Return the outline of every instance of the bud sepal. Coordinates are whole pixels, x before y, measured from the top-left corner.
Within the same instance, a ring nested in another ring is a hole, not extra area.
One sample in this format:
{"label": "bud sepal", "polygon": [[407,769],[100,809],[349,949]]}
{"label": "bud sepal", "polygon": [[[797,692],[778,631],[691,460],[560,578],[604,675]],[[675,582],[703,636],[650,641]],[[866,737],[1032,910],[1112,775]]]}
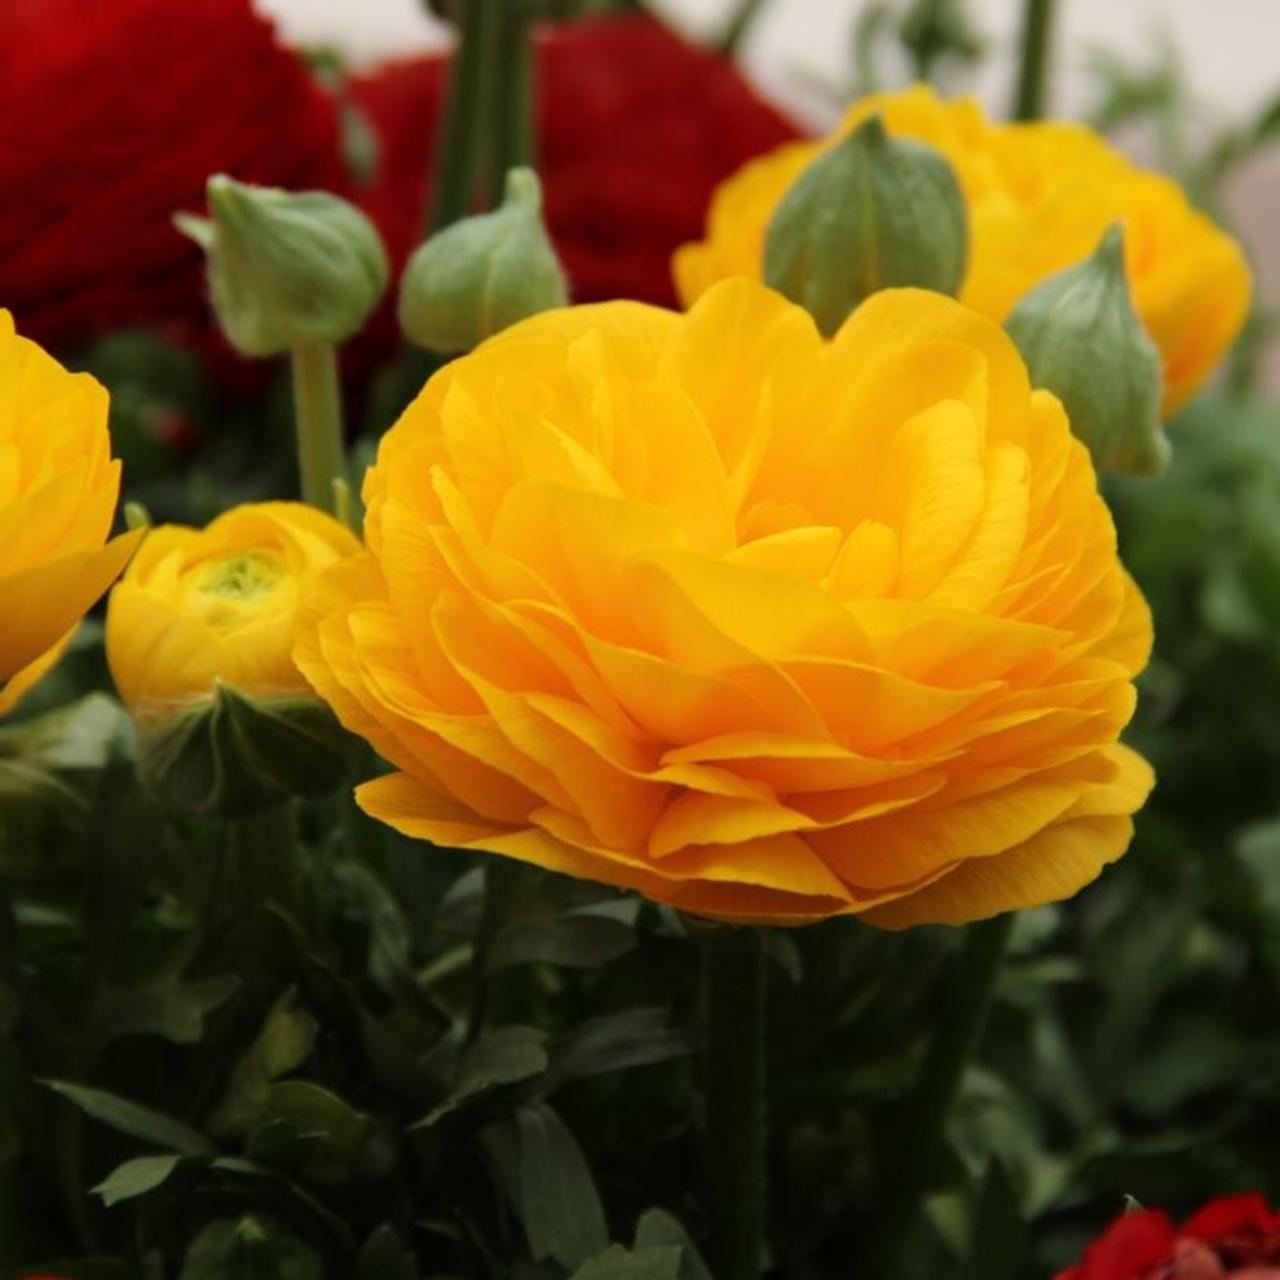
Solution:
{"label": "bud sepal", "polygon": [[952,167],[939,151],[921,141],[890,136],[877,113],[817,158],[792,185],[776,209],[767,229],[764,252],[764,281],[811,313],[823,335],[832,336],[847,316],[869,295],[885,288],[915,286],[954,296],[963,281],[968,259],[968,226],[964,199]]}
{"label": "bud sepal", "polygon": [[364,214],[342,198],[322,191],[294,192],[240,183],[220,173],[207,180],[208,219],[179,213],[175,224],[206,251],[212,302],[223,332],[233,346],[244,355],[264,358],[307,344],[341,342],[359,330],[385,292],[389,276],[387,257],[378,231]]}
{"label": "bud sepal", "polygon": [[143,782],[171,807],[194,816],[240,818],[262,812],[290,798],[321,796],[351,781],[365,753],[363,743],[345,731],[325,703],[305,696],[249,697],[218,680],[212,696],[174,710],[171,714],[150,713],[138,719],[138,769]]}
{"label": "bud sepal", "polygon": [[1097,469],[1151,475],[1167,465],[1171,451],[1161,420],[1163,373],[1160,355],[1135,309],[1125,269],[1123,229],[1113,223],[1089,258],[1044,280],[1016,305],[1005,326],[1026,362],[1033,384],[1053,392],[1063,402],[1074,434],[1089,448]]}
{"label": "bud sepal", "polygon": [[503,203],[495,211],[462,219],[429,238],[410,258],[401,281],[398,312],[402,332],[416,345],[441,354],[452,354],[472,349],[488,337],[529,316],[568,304],[566,280],[543,223],[541,187],[534,171],[518,167],[507,174]]}

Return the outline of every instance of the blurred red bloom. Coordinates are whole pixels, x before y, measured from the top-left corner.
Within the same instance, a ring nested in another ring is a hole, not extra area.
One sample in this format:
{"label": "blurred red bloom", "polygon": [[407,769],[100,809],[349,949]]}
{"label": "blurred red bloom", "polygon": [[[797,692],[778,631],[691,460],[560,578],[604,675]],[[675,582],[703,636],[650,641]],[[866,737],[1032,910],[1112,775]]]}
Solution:
{"label": "blurred red bloom", "polygon": [[1120,1216],[1085,1252],[1082,1263],[1059,1274],[1058,1280],[1280,1280],[1280,1213],[1271,1212],[1262,1196],[1251,1194],[1218,1199],[1206,1205],[1177,1229],[1162,1210],[1144,1210]]}
{"label": "blurred red bloom", "polygon": [[45,345],[64,350],[105,330],[129,324],[187,320],[205,331],[209,325],[199,250],[170,225],[175,210],[203,208],[205,178],[222,169],[242,179],[293,187],[336,186],[343,182],[335,107],[298,57],[278,42],[273,27],[244,0],[5,0],[0,5],[0,302],[14,311],[20,330]]}
{"label": "blurred red bloom", "polygon": [[[543,181],[548,222],[578,302],[624,296],[674,306],[669,262],[675,246],[700,234],[708,200],[717,183],[751,157],[797,136],[796,128],[755,93],[728,59],[684,41],[657,21],[628,15],[592,19],[543,31],[537,45],[539,168]],[[397,264],[422,237],[428,197],[428,175],[438,135],[447,64],[442,56],[428,56],[394,63],[352,82],[351,91],[380,138],[380,173],[362,200],[382,229]]]}

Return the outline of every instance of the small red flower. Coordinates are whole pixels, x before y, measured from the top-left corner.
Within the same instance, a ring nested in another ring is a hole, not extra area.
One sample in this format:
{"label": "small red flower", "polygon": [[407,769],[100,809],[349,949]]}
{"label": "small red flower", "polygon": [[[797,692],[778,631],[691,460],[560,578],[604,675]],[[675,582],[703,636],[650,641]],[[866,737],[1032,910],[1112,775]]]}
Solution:
{"label": "small red flower", "polygon": [[[669,260],[676,246],[701,233],[706,206],[717,183],[751,157],[798,136],[795,127],[756,94],[728,59],[689,43],[649,18],[627,15],[587,20],[543,31],[537,45],[539,167],[549,226],[578,302],[624,296],[674,306]],[[383,231],[394,259],[399,263],[422,237],[428,197],[428,173],[438,137],[447,66],[443,57],[428,56],[391,64],[351,84],[354,99],[365,111],[381,142],[381,170],[363,202]]]}
{"label": "small red flower", "polygon": [[1217,1199],[1202,1208],[1177,1229],[1162,1210],[1146,1210],[1120,1216],[1085,1252],[1082,1263],[1061,1273],[1056,1280],[1280,1280],[1280,1213],[1273,1213],[1260,1195],[1252,1194]]}
{"label": "small red flower", "polygon": [[205,178],[222,169],[242,179],[295,187],[332,187],[343,182],[335,107],[298,57],[278,42],[273,27],[242,0],[5,0],[0,5],[0,301],[14,312],[21,331],[45,345],[65,350],[113,327],[174,321],[209,329],[199,249],[175,230],[169,220],[177,209],[203,209]]}

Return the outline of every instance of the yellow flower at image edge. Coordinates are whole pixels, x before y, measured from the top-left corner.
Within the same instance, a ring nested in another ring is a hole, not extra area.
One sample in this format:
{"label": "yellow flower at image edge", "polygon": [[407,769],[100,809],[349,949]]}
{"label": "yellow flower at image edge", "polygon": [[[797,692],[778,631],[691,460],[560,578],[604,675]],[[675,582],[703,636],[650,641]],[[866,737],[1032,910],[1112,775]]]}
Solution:
{"label": "yellow flower at image edge", "polygon": [[311,693],[291,658],[293,618],[301,589],[317,573],[359,549],[358,539],[331,517],[299,502],[270,502],[240,506],[219,517],[202,530],[177,525],[153,528],[110,598],[107,622],[107,657],[119,695],[136,717],[145,720],[170,713],[174,708],[211,696],[218,681],[252,697]]}
{"label": "yellow flower at image edge", "polygon": [[[927,86],[867,97],[852,106],[835,137],[844,136],[878,111],[891,135],[920,140],[938,149],[952,165],[966,200],[971,238],[968,270],[959,296],[966,304],[1002,323],[1018,300],[1043,279],[1089,256],[1110,224],[1120,221],[1125,229],[1128,273],[1136,307],[1164,362],[1164,413],[1167,418],[1203,384],[1239,332],[1248,311],[1251,277],[1238,244],[1192,207],[1175,182],[1135,166],[1103,138],[1083,126],[1064,122],[990,123],[973,99],[942,100]],[[716,281],[738,274],[761,276],[766,229],[787,189],[831,141],[792,144],[752,161],[723,183],[712,199],[704,240],[680,248],[673,263],[677,289],[686,306]]]}
{"label": "yellow flower at image edge", "polygon": [[29,340],[16,335],[10,313],[0,310],[0,716],[10,711],[25,692],[56,663],[81,618],[120,573],[141,535],[128,534],[108,541],[119,491],[120,463],[110,457],[106,390],[88,375],[71,374]]}
{"label": "yellow flower at image edge", "polygon": [[384,440],[365,482],[367,552],[325,573],[300,605],[295,659],[319,693],[399,771],[359,788],[362,807],[405,833],[449,846],[486,850],[639,891],[697,915],[789,924],[850,912],[889,927],[973,918],[1069,896],[1126,848],[1151,771],[1116,738],[1134,709],[1133,676],[1147,661],[1150,615],[1117,559],[1114,531],[1086,453],[1052,395],[1031,389],[1013,344],[993,323],[938,295],[906,290],[876,294],[826,344],[805,312],[741,278],[710,290],[686,316],[627,302],[549,312],[515,326],[439,372]]}

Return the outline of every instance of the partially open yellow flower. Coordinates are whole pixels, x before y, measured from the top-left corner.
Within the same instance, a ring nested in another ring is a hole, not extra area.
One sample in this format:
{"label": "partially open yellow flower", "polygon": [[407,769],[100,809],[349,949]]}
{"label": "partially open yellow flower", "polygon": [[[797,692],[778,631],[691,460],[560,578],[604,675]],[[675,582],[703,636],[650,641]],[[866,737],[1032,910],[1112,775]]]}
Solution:
{"label": "partially open yellow flower", "polygon": [[108,541],[119,491],[120,463],[110,457],[106,390],[89,376],[70,374],[36,345],[16,334],[10,313],[0,310],[0,715],[6,712],[56,661],[80,619],[119,574],[138,540],[130,534]]}
{"label": "partially open yellow flower", "polygon": [[[891,134],[919,139],[939,149],[950,161],[966,197],[971,235],[969,266],[960,299],[994,320],[1003,321],[1016,302],[1039,281],[1091,254],[1109,225],[1118,220],[1125,225],[1127,262],[1135,304],[1165,363],[1165,416],[1180,407],[1212,373],[1243,324],[1249,306],[1250,276],[1238,244],[1189,205],[1179,186],[1163,176],[1137,168],[1104,139],[1083,126],[1060,122],[997,124],[988,121],[974,100],[943,101],[927,86],[917,86],[906,91],[863,98],[849,111],[836,136],[841,137],[878,110]],[[673,269],[681,299],[687,306],[714,282],[735,274],[761,275],[765,233],[774,210],[791,184],[828,143],[794,143],[751,162],[725,182],[712,198],[705,239],[678,250]]]}
{"label": "partially open yellow flower", "polygon": [[134,714],[144,719],[169,713],[177,707],[211,697],[218,681],[247,696],[275,697],[311,692],[290,657],[294,614],[301,590],[322,570],[360,549],[353,534],[332,517],[299,502],[271,502],[241,506],[221,515],[202,530],[179,526],[153,528],[109,600],[106,635],[107,657],[118,692]]}
{"label": "partially open yellow flower", "polygon": [[298,611],[297,663],[349,728],[367,738],[399,770],[357,791],[365,810],[413,837],[510,856],[625,887],[709,918],[792,923],[855,911],[882,925],[964,920],[1068,896],[1124,850],[1152,777],[1145,763],[1115,740],[1134,708],[1132,678],[1148,657],[1150,616],[1123,568],[1090,462],[1052,395],[1031,389],[1014,346],[993,323],[941,296],[910,290],[877,293],[826,344],[806,313],[749,279],[717,285],[684,316],[628,302],[550,312],[521,323],[440,371],[385,439],[365,483],[367,552],[324,574]]}

